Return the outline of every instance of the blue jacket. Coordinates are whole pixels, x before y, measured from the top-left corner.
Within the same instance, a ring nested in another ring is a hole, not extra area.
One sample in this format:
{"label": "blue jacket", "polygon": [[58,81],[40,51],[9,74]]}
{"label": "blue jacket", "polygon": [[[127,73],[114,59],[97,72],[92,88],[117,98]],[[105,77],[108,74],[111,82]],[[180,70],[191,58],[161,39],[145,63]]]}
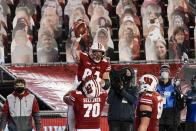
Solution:
{"label": "blue jacket", "polygon": [[193,91],[191,90],[187,92],[186,102],[187,108],[186,122],[195,123],[196,121],[196,91]]}
{"label": "blue jacket", "polygon": [[184,97],[181,97],[181,94],[177,89],[172,83],[170,79],[165,85],[160,79],[158,86],[157,87],[157,92],[160,93],[161,97],[162,95],[164,99],[163,103],[164,102],[162,115],[159,122],[164,125],[169,125],[178,126],[180,123],[180,112],[184,107]]}
{"label": "blue jacket", "polygon": [[157,91],[164,99],[164,103],[163,107],[164,109],[173,108],[174,104],[174,95],[175,89],[172,83],[170,82],[167,83],[169,84],[164,84],[160,83],[157,87]]}

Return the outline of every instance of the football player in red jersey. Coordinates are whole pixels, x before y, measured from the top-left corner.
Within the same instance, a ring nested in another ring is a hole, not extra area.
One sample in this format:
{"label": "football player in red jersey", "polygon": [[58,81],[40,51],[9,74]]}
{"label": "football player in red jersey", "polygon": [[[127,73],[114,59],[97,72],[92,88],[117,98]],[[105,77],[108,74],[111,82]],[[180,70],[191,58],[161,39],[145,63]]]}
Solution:
{"label": "football player in red jersey", "polygon": [[157,78],[153,75],[150,74],[146,74],[142,76],[139,81],[140,87],[140,96],[138,101],[136,110],[135,115],[135,130],[138,131],[159,131],[159,118],[161,117],[163,106],[163,100],[159,93],[156,92],[156,87],[158,82]]}
{"label": "football player in red jersey", "polygon": [[[84,52],[81,51],[79,45],[79,40],[77,40],[74,44],[72,48],[72,55],[74,59],[77,63],[78,64],[77,77],[76,77],[74,90],[76,89],[80,91],[85,91],[89,93],[88,97],[91,98],[98,96],[101,89],[107,90],[110,86],[109,73],[111,69],[111,66],[104,56],[105,54],[105,50],[104,46],[100,43],[94,42],[90,48],[88,53]],[[73,108],[70,104],[68,107],[68,127],[70,131],[74,130],[75,120],[74,115]],[[95,88],[94,87],[96,86],[92,86],[90,87],[84,85],[89,82],[89,78],[94,80],[97,81],[97,84],[100,85],[100,90],[98,89],[92,89],[91,87]]]}
{"label": "football player in red jersey", "polygon": [[106,91],[102,91],[98,97],[90,98],[88,98],[84,92],[75,90],[76,91],[71,91],[69,94],[64,96],[64,102],[68,104],[68,105],[72,105],[73,107],[75,118],[75,130],[70,130],[73,131],[101,131],[100,126],[100,119],[101,113],[105,104],[106,99],[107,97],[107,93]]}
{"label": "football player in red jersey", "polygon": [[83,82],[90,76],[94,77],[95,80],[99,82],[102,88],[106,90],[110,87],[109,75],[110,69],[111,71],[111,66],[106,58],[104,58],[105,53],[105,49],[103,45],[100,43],[94,42],[90,48],[88,53],[82,52],[79,48],[77,42],[75,46],[75,47],[72,48],[72,53],[73,57],[78,64],[77,77],[77,78],[76,82],[80,82],[79,86],[76,88],[80,88],[77,90],[81,90],[81,88],[84,84]]}

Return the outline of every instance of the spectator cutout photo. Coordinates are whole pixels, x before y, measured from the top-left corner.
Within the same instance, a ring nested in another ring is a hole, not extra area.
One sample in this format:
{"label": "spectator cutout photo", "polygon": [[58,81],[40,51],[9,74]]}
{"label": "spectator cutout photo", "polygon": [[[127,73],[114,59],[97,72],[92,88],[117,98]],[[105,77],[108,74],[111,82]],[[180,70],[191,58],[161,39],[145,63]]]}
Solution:
{"label": "spectator cutout photo", "polygon": [[4,59],[4,48],[2,43],[0,41],[0,63],[4,63],[5,62]]}
{"label": "spectator cutout photo", "polygon": [[187,40],[184,27],[177,27],[174,31],[173,35],[170,40],[169,47],[169,58],[172,59],[177,60],[181,60],[188,59],[189,57],[189,40]]}
{"label": "spectator cutout photo", "polygon": [[155,41],[155,49],[158,60],[165,60],[167,58],[167,54],[166,43],[163,39],[157,39],[159,40]]}
{"label": "spectator cutout photo", "polygon": [[166,43],[163,36],[162,35],[160,29],[158,27],[154,27],[153,29],[148,35],[145,42],[145,50],[146,60],[164,60],[166,57]]}
{"label": "spectator cutout photo", "polygon": [[12,63],[16,63],[27,64],[33,63],[33,49],[32,45],[27,36],[26,32],[22,30],[17,30],[15,34],[15,38],[13,40],[11,44],[11,59]]}
{"label": "spectator cutout photo", "polygon": [[157,27],[160,29],[162,35],[164,34],[163,31],[163,19],[161,15],[161,8],[158,4],[153,2],[147,2],[149,1],[145,2],[144,2],[141,9],[142,20],[143,28],[143,33],[144,37],[147,37],[148,35],[152,30],[152,26],[156,26]]}
{"label": "spectator cutout photo", "polygon": [[47,32],[44,32],[41,34],[39,40],[38,38],[37,49],[37,62],[40,63],[54,62],[58,62],[59,61],[58,58],[58,53],[57,44],[52,33],[48,31],[49,32],[45,31]]}
{"label": "spectator cutout photo", "polygon": [[110,36],[110,31],[106,28],[99,28],[96,33],[94,40],[94,42],[96,42],[100,43],[105,47],[106,51],[106,57],[109,57],[111,60],[114,54],[114,46],[112,40]]}
{"label": "spectator cutout photo", "polygon": [[69,24],[70,29],[73,28],[75,22],[76,22],[81,19],[82,20],[87,24],[88,27],[89,25],[89,19],[85,12],[85,10],[83,6],[79,7],[75,8],[75,9],[72,13],[70,17]]}
{"label": "spectator cutout photo", "polygon": [[135,23],[134,22],[133,17],[129,16],[125,16],[123,22],[121,25],[119,31],[119,46],[118,44],[119,50],[119,61],[129,62],[133,60],[136,60],[140,58],[140,37],[139,30]]}
{"label": "spectator cutout photo", "polygon": [[91,30],[92,37],[94,38],[96,33],[96,32],[100,26],[99,23],[100,20],[99,19],[104,17],[106,22],[107,22],[107,25],[112,25],[111,18],[109,16],[109,12],[102,6],[97,6],[99,7],[95,7],[93,11],[93,14],[92,14],[89,26]]}
{"label": "spectator cutout photo", "polygon": [[4,59],[4,41],[6,37],[7,39],[7,34],[1,22],[1,19],[0,22],[0,63],[4,63],[5,62]]}
{"label": "spectator cutout photo", "polygon": [[174,33],[174,30],[178,27],[183,27],[187,28],[188,24],[189,18],[186,17],[188,16],[184,13],[185,12],[179,9],[175,9],[177,10],[173,10],[175,11],[173,12],[172,13],[169,20],[168,36],[169,39],[171,39],[171,37]]}

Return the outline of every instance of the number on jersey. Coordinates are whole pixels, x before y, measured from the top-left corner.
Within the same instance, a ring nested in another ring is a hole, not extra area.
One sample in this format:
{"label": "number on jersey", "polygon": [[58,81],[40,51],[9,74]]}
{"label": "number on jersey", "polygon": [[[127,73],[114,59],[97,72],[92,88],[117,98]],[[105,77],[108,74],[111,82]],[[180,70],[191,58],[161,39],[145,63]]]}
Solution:
{"label": "number on jersey", "polygon": [[[82,77],[82,80],[85,80],[86,77],[92,75],[92,70],[91,70],[87,68],[86,68]],[[97,70],[93,75],[96,81],[99,82],[101,81],[100,74],[99,70],[98,72]]]}
{"label": "number on jersey", "polygon": [[84,103],[83,108],[87,110],[86,111],[84,115],[84,117],[98,117],[100,114],[100,103],[95,103],[93,104],[85,104]]}

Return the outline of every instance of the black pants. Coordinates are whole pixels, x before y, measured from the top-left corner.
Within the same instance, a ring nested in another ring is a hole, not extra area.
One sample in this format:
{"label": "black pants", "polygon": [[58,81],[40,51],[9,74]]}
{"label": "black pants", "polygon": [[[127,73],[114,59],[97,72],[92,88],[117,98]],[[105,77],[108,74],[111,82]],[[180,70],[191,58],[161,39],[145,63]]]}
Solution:
{"label": "black pants", "polygon": [[115,121],[108,121],[109,127],[109,131],[133,131],[133,124],[129,122]]}
{"label": "black pants", "polygon": [[159,127],[159,131],[179,131],[178,128],[178,126],[170,125],[164,125],[160,124]]}

